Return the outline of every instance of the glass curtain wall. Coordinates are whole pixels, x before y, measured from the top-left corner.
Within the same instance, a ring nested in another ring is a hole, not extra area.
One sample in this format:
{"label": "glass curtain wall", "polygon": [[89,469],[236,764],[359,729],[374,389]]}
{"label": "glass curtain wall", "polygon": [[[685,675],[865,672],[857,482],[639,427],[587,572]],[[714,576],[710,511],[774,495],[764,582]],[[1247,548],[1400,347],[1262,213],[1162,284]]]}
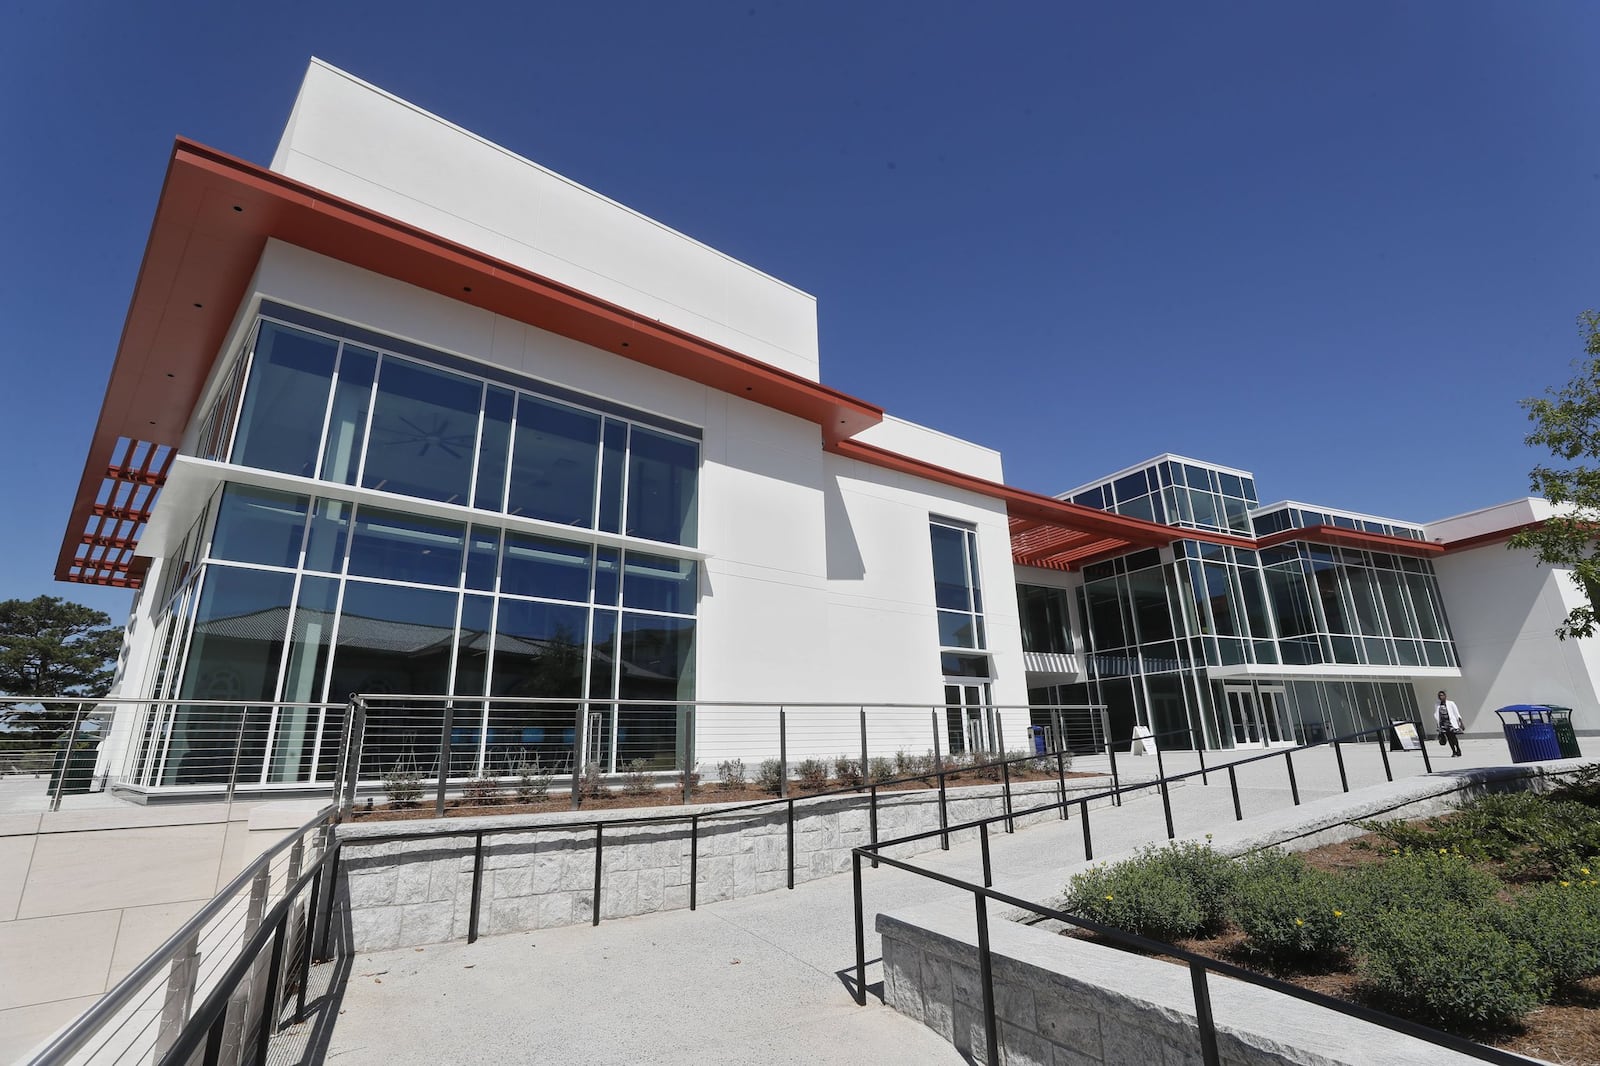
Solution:
{"label": "glass curtain wall", "polygon": [[962,523],[936,517],[929,520],[941,670],[945,682],[948,753],[957,754],[981,749],[995,750],[998,744],[998,731],[990,696],[991,662],[988,654],[976,530]]}
{"label": "glass curtain wall", "polygon": [[[652,767],[674,766],[682,742],[680,702],[693,699],[698,564],[670,552],[697,543],[699,443],[691,431],[593,399],[591,406],[432,364],[419,351],[391,352],[381,339],[319,318],[327,332],[262,317],[205,419],[209,453],[241,465],[482,510],[484,522],[450,522],[396,509],[229,484],[220,492],[211,528],[202,519],[162,577],[166,614],[153,695],[182,700],[344,702],[352,693],[457,696],[452,762],[490,773],[535,756],[565,768],[573,756],[575,711],[586,701],[661,700],[655,708],[592,704],[588,755],[608,770],[637,759]],[[340,715],[262,708],[244,719],[181,705],[147,722],[139,755],[142,778],[150,784],[205,784],[238,777],[272,783],[326,779],[336,752]],[[657,552],[604,547],[502,528],[497,515],[510,515],[659,542]],[[368,746],[434,763],[438,730],[373,716]],[[571,701],[517,708],[517,698]]]}
{"label": "glass curtain wall", "polygon": [[1249,512],[1258,504],[1255,482],[1248,476],[1203,465],[1167,459],[1075,494],[1071,502],[1155,522],[1249,535],[1252,529]]}

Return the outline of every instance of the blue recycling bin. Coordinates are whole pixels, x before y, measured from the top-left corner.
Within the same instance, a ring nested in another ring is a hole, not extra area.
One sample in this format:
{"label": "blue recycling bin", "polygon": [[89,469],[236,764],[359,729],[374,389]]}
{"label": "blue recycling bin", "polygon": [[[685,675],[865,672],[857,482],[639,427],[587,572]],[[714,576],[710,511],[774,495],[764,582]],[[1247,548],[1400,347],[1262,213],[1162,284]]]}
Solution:
{"label": "blue recycling bin", "polygon": [[1558,759],[1562,757],[1550,707],[1535,705],[1514,705],[1498,709],[1495,713],[1500,717],[1513,763],[1523,763]]}
{"label": "blue recycling bin", "polygon": [[1030,725],[1029,730],[1032,741],[1032,746],[1034,754],[1042,756],[1047,752],[1046,730],[1044,726],[1036,725]]}

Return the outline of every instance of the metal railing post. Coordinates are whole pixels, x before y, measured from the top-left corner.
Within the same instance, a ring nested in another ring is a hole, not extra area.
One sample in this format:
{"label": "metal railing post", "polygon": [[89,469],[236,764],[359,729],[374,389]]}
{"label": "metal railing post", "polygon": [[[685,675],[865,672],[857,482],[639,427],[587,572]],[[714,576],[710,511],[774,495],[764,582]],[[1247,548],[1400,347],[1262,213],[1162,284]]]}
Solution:
{"label": "metal railing post", "polygon": [[1340,743],[1336,738],[1332,744],[1335,755],[1341,782],[1342,791],[1346,793],[1350,791],[1344,760],[1342,754],[1342,748]]}
{"label": "metal railing post", "polygon": [[1414,727],[1419,740],[1419,746],[1424,760],[1425,773],[1431,774],[1432,770],[1427,735],[1423,732],[1421,716],[1414,719]]}
{"label": "metal railing post", "polygon": [[1292,760],[1292,751],[1286,750],[1284,754],[1293,804],[1297,806],[1300,805],[1300,799],[1297,782]]}
{"label": "metal railing post", "polygon": [[1221,1066],[1206,972],[1203,966],[1196,962],[1189,962],[1196,1010],[1196,1017],[1204,1066]]}
{"label": "metal railing post", "polygon": [[[869,841],[875,848],[878,841],[878,786],[875,780],[870,784],[869,797]],[[874,869],[878,868],[876,851],[874,851],[871,862]]]}
{"label": "metal railing post", "polygon": [[313,950],[313,941],[320,888],[323,876],[323,867],[319,864],[312,876],[302,934],[295,1019],[296,1023],[303,1021],[306,1013],[306,1003]]}
{"label": "metal railing post", "polygon": [[1055,752],[1058,774],[1058,800],[1061,820],[1067,820],[1067,803],[1064,770],[1064,758],[1062,749],[1058,746]]}
{"label": "metal railing post", "polygon": [[472,944],[478,939],[483,865],[483,849],[484,833],[480,831],[475,834],[468,935],[468,943]]}
{"label": "metal railing post", "polygon": [[1002,759],[1003,799],[1007,833],[1015,833],[1013,813],[1013,807],[1009,769],[1009,762],[1005,760],[1002,752]]}
{"label": "metal railing post", "polygon": [[323,858],[324,868],[321,890],[321,900],[316,929],[316,961],[325,961],[329,959],[329,942],[331,935],[334,903],[337,892],[337,879],[340,847],[332,837],[331,826],[324,829],[328,835],[325,839]]}
{"label": "metal railing post", "polygon": [[865,707],[859,707],[861,751],[860,776],[863,782],[868,780],[870,772],[867,719]]}
{"label": "metal railing post", "polygon": [[1204,748],[1204,735],[1197,736],[1195,730],[1191,727],[1189,731],[1192,743],[1197,753],[1203,786],[1209,784],[1208,773],[1205,761]]}
{"label": "metal railing post", "polygon": [[80,702],[75,711],[70,729],[62,735],[65,747],[59,771],[56,776],[55,785],[49,808],[51,812],[59,811],[61,799],[71,763],[72,756],[83,714],[83,706]]}
{"label": "metal railing post", "polygon": [[937,770],[939,795],[938,799],[941,836],[941,850],[949,851],[946,781],[944,774],[939,732],[939,711],[937,707],[931,710],[933,747],[933,764]]}
{"label": "metal railing post", "polygon": [[852,849],[852,869],[854,912],[854,927],[856,958],[856,976],[855,1001],[860,1005],[866,1005],[865,966],[865,929],[861,863],[859,851]]}
{"label": "metal railing post", "polygon": [[251,708],[245,707],[241,709],[239,727],[237,733],[226,793],[226,802],[232,804],[239,771],[239,763],[242,752],[242,743],[246,728],[248,716]]}
{"label": "metal railing post", "polygon": [[1386,729],[1379,734],[1378,744],[1387,780],[1391,783],[1394,779],[1388,751],[1389,741],[1387,735],[1388,730]]}
{"label": "metal railing post", "polygon": [[443,818],[445,814],[446,794],[452,755],[451,748],[453,725],[453,703],[447,703],[442,713],[440,741],[438,751],[438,781],[435,808],[436,817]]}
{"label": "metal railing post", "polygon": [[571,785],[569,803],[569,809],[576,810],[580,809],[582,798],[581,791],[588,764],[585,751],[587,720],[587,701],[583,701],[574,710],[575,727],[572,750]]}
{"label": "metal railing post", "polygon": [[342,783],[343,793],[337,816],[341,819],[354,809],[364,748],[364,739],[366,719],[366,702],[360,695],[352,695],[347,706],[346,723],[348,734],[345,753],[344,779]]}
{"label": "metal railing post", "polygon": [[199,956],[198,937],[192,937],[184,946],[180,953],[172,961],[162,1007],[159,1031],[154,1046],[154,1060],[158,1062],[173,1045],[190,1017],[197,984]]}
{"label": "metal railing post", "polygon": [[1162,776],[1159,780],[1159,787],[1164,813],[1166,829],[1169,840],[1176,838],[1172,814],[1168,782]]}
{"label": "metal railing post", "polygon": [[993,882],[992,877],[990,846],[988,828],[988,821],[983,821],[980,825],[980,835],[983,877],[983,884],[985,888],[992,887]]}
{"label": "metal railing post", "polygon": [[696,768],[695,743],[695,709],[693,704],[686,704],[683,712],[684,744],[684,766],[682,772],[682,802],[686,805],[692,803]]}
{"label": "metal railing post", "polygon": [[1079,801],[1085,857],[1085,861],[1091,861],[1093,856],[1088,802],[1087,798]]}
{"label": "metal railing post", "polygon": [[1122,802],[1119,778],[1114,747],[1108,740],[1107,747],[1110,763],[1110,770],[1112,781],[1113,805],[1121,806]]}
{"label": "metal railing post", "polygon": [[595,831],[594,889],[591,926],[598,926],[601,915],[603,853],[603,833],[604,823],[596,822]]}
{"label": "metal railing post", "polygon": [[278,998],[280,986],[280,969],[284,954],[286,925],[290,912],[286,909],[279,918],[274,930],[270,960],[266,978],[265,994],[256,1033],[254,1063],[265,1066],[269,1041],[276,1031],[279,1012]]}
{"label": "metal railing post", "polygon": [[786,723],[786,709],[780,705],[779,712],[779,759],[780,763],[779,780],[780,789],[779,794],[780,798],[787,798],[789,793],[788,784],[787,738]]}
{"label": "metal railing post", "polygon": [[986,899],[982,892],[974,892],[975,903],[980,974],[987,1055],[986,1063],[996,1066],[1000,1063],[998,1043],[998,1027],[995,1012],[995,1004]]}
{"label": "metal railing post", "polygon": [[794,828],[795,800],[791,797],[787,802],[786,852],[787,858],[787,888],[793,890],[795,883],[795,869]]}
{"label": "metal railing post", "polygon": [[698,838],[698,828],[700,816],[696,814],[691,816],[690,860],[689,879],[689,907],[691,911],[697,909]]}
{"label": "metal railing post", "polygon": [[1227,768],[1236,821],[1243,821],[1242,810],[1238,787],[1235,765],[1229,764]]}

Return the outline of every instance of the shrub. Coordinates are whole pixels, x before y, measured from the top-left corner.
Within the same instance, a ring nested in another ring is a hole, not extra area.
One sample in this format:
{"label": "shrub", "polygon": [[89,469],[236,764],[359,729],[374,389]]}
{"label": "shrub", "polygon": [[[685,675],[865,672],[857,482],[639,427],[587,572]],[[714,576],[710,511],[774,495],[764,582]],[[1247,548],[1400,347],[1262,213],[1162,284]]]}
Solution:
{"label": "shrub", "polygon": [[923,772],[920,757],[910,754],[903,750],[898,750],[894,756],[894,776],[903,778],[917,776]]}
{"label": "shrub", "polygon": [[642,759],[634,759],[624,767],[622,777],[624,793],[633,796],[646,796],[654,794],[656,787],[655,781],[649,770],[649,763]]}
{"label": "shrub", "polygon": [[678,786],[681,791],[691,796],[701,783],[701,774],[695,769],[683,769],[678,772]]}
{"label": "shrub", "polygon": [[803,788],[814,791],[820,791],[826,789],[829,783],[829,765],[821,759],[808,758],[796,763],[796,773],[800,784]]}
{"label": "shrub", "polygon": [[499,803],[504,795],[505,787],[500,780],[489,776],[486,776],[467,781],[463,787],[463,796],[469,806],[487,806]]}
{"label": "shrub", "polygon": [[423,776],[415,761],[408,756],[385,771],[382,777],[383,787],[391,802],[398,807],[409,807],[419,799],[423,792]]}
{"label": "shrub", "polygon": [[847,756],[840,756],[834,760],[834,775],[842,787],[853,788],[860,788],[863,782],[863,769],[861,761]]}
{"label": "shrub", "polygon": [[609,794],[604,778],[604,770],[601,764],[595,760],[585,764],[577,785],[580,797],[585,798],[600,798]]}
{"label": "shrub", "polygon": [[1234,883],[1227,897],[1229,915],[1247,937],[1247,946],[1278,967],[1314,959],[1330,959],[1338,954],[1344,943],[1344,915],[1347,909],[1340,891],[1340,879],[1308,866],[1301,856],[1263,850],[1238,862]]}
{"label": "shrub", "polygon": [[1563,777],[1561,781],[1550,790],[1549,797],[1558,801],[1578,803],[1591,808],[1600,808],[1600,764],[1589,764]]}
{"label": "shrub", "polygon": [[533,802],[543,799],[548,793],[553,775],[542,765],[538,757],[534,756],[531,761],[522,761],[512,770],[517,779],[515,790],[517,798],[523,802]]}
{"label": "shrub", "polygon": [[1227,899],[1238,875],[1234,862],[1203,844],[1184,843],[1142,849],[1136,856],[1113,865],[1096,867],[1074,876],[1066,891],[1066,909],[1103,923],[1157,939],[1168,940],[1219,931],[1228,918]]}
{"label": "shrub", "polygon": [[1498,924],[1511,940],[1528,946],[1546,969],[1553,984],[1563,986],[1600,973],[1600,882],[1581,873],[1595,867],[1584,867],[1570,877],[1535,887],[1522,894],[1511,907],[1500,908]]}
{"label": "shrub", "polygon": [[890,759],[880,756],[872,758],[869,765],[869,780],[875,782],[880,782],[892,779],[895,775],[894,764]]}
{"label": "shrub", "polygon": [[1370,930],[1357,968],[1380,1007],[1435,1025],[1466,1028],[1512,1024],[1540,1004],[1548,989],[1548,975],[1531,946],[1515,942],[1494,924],[1484,905],[1451,903],[1424,909],[1397,909],[1369,917]]}
{"label": "shrub", "polygon": [[745,765],[740,758],[719,762],[717,769],[720,787],[730,791],[744,788],[747,783],[747,777]]}
{"label": "shrub", "polygon": [[782,762],[777,759],[766,759],[760,765],[757,777],[757,784],[762,790],[776,795],[781,792],[784,775],[784,768]]}
{"label": "shrub", "polygon": [[1491,901],[1501,884],[1491,875],[1472,866],[1465,858],[1452,852],[1433,852],[1400,852],[1380,862],[1361,867],[1346,876],[1349,934],[1351,946],[1363,947],[1381,932],[1377,921],[1390,913],[1434,914],[1450,908],[1476,910]]}

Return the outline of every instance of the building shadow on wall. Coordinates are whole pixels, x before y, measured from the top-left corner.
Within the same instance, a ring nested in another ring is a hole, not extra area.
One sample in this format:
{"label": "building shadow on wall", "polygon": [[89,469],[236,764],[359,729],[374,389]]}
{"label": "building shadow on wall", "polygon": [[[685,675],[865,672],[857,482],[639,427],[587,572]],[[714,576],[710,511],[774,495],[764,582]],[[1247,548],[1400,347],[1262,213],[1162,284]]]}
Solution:
{"label": "building shadow on wall", "polygon": [[837,475],[824,478],[824,502],[826,565],[826,575],[829,580],[864,580],[865,570],[857,539]]}

